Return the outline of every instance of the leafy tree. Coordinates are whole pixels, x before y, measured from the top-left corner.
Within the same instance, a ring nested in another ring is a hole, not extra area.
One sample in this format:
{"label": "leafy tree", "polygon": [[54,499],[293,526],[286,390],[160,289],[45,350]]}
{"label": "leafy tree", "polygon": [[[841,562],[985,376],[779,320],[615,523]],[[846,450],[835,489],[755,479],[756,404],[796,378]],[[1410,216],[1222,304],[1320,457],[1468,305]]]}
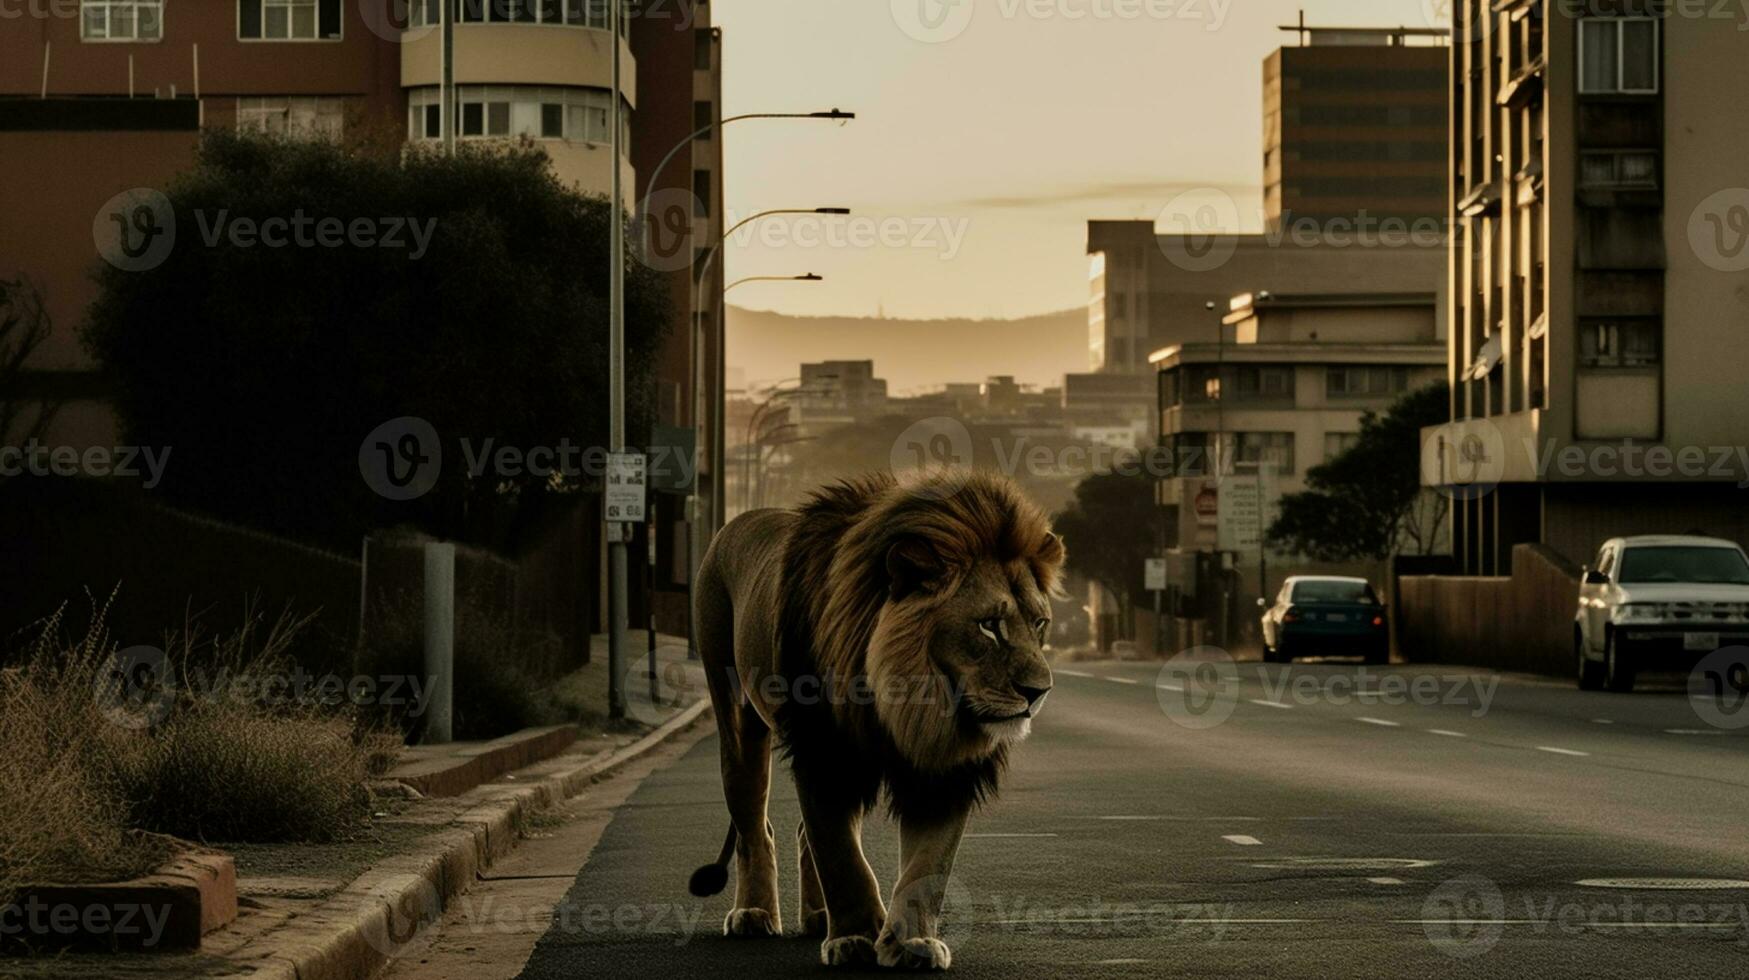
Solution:
{"label": "leafy tree", "polygon": [[1444,496],[1424,490],[1420,484],[1420,430],[1449,420],[1449,387],[1443,381],[1402,396],[1382,416],[1370,411],[1363,416],[1357,442],[1345,452],[1306,472],[1306,491],[1282,496],[1279,514],[1266,533],[1273,547],[1324,561],[1382,559],[1401,552],[1430,553],[1436,545],[1449,505]]}
{"label": "leafy tree", "polygon": [[[561,185],[540,150],[528,145],[460,149],[454,158],[416,149],[389,155],[367,145],[252,136],[219,130],[205,136],[195,167],[168,188],[178,230],[175,245],[162,265],[143,273],[98,266],[100,292],[81,337],[113,382],[116,404],[131,442],[172,449],[158,492],[173,501],[244,523],[349,549],[371,528],[408,523],[440,535],[494,546],[542,503],[589,482],[491,468],[471,474],[483,448],[602,447],[607,437],[607,375],[611,204]],[[442,463],[436,487],[411,502],[376,495],[361,476],[360,450],[373,428],[406,415],[426,420],[440,438]],[[654,360],[668,323],[667,288],[657,274],[630,260],[626,269],[628,433],[648,432]],[[305,219],[304,242],[276,247],[234,238],[236,228]],[[348,230],[340,245],[310,223],[337,218]],[[397,242],[384,239],[404,219]]]}
{"label": "leafy tree", "polygon": [[1145,593],[1145,559],[1156,556],[1164,530],[1163,513],[1154,500],[1154,479],[1146,474],[1127,475],[1117,472],[1091,474],[1075,486],[1074,499],[1067,509],[1055,517],[1055,529],[1063,538],[1067,550],[1069,571],[1099,583],[1119,600],[1121,623],[1130,623],[1132,604]]}
{"label": "leafy tree", "polygon": [[43,436],[59,406],[51,401],[35,399],[25,390],[26,362],[48,337],[52,328],[38,290],[30,280],[22,278],[13,281],[0,280],[0,445],[23,445]]}

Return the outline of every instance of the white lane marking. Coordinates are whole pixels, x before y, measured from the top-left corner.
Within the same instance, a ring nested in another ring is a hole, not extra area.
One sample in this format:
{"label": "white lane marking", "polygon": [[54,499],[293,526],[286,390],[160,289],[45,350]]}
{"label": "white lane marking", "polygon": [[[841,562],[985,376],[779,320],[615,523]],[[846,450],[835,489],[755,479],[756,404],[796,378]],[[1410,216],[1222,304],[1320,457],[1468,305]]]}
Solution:
{"label": "white lane marking", "polygon": [[1256,846],[1261,845],[1261,841],[1253,836],[1245,835],[1223,835],[1222,839],[1233,844],[1243,846]]}
{"label": "white lane marking", "polygon": [[1139,680],[1128,678],[1107,676],[1102,679],[1115,683],[1130,685],[1135,685],[1139,683]]}
{"label": "white lane marking", "polygon": [[1367,879],[1368,882],[1376,885],[1389,886],[1399,885],[1403,884],[1403,880],[1393,877],[1372,877]]}
{"label": "white lane marking", "polygon": [[1723,736],[1725,732],[1718,730],[1678,729],[1668,729],[1663,731],[1667,734],[1687,736]]}
{"label": "white lane marking", "polygon": [[[1134,916],[1124,917],[1063,917],[1053,918],[1031,917],[989,920],[991,925],[1068,924],[1106,924],[1134,921]],[[1198,924],[1215,925],[1277,924],[1304,924],[1320,922],[1328,920],[1304,918],[1205,918],[1199,917],[1194,921]]]}
{"label": "white lane marking", "polygon": [[1159,683],[1155,685],[1158,689],[1173,692],[1181,692],[1185,689],[1182,686],[1168,683]]}
{"label": "white lane marking", "polygon": [[1265,699],[1247,699],[1254,704],[1275,708],[1286,709],[1290,709],[1294,707],[1293,705]]}
{"label": "white lane marking", "polygon": [[1205,816],[1183,815],[1102,815],[1094,818],[1107,821],[1187,821],[1210,822],[1260,822],[1262,818],[1254,816]]}
{"label": "white lane marking", "polygon": [[1592,723],[1602,725],[1610,725],[1615,724],[1613,720],[1605,718],[1597,718],[1592,719]]}
{"label": "white lane marking", "polygon": [[1055,838],[1060,835],[1053,833],[1030,833],[1008,832],[987,832],[983,833],[968,833],[963,835],[966,839],[977,838]]}
{"label": "white lane marking", "polygon": [[1385,727],[1399,727],[1399,723],[1394,721],[1370,717],[1362,716],[1355,719],[1360,722]]}
{"label": "white lane marking", "polygon": [[1460,738],[1467,737],[1464,733],[1452,730],[1438,729],[1429,729],[1427,733],[1449,737],[1456,737]]}
{"label": "white lane marking", "polygon": [[1093,677],[1094,675],[1090,673],[1062,668],[1055,668],[1054,673],[1066,676],[1085,678]]}
{"label": "white lane marking", "polygon": [[[1740,924],[1735,922],[1659,922],[1588,921],[1574,924],[1579,927],[1590,928],[1664,928],[1687,929],[1735,929]],[[1420,925],[1451,925],[1546,926],[1549,920],[1537,919],[1498,919],[1447,918],[1443,919],[1419,919],[1389,920],[1393,924]]]}
{"label": "white lane marking", "polygon": [[1133,958],[1114,958],[1092,961],[1092,965],[1135,965],[1149,962],[1145,959]]}
{"label": "white lane marking", "polygon": [[1551,746],[1536,746],[1537,750],[1565,756],[1580,757],[1587,757],[1590,753],[1578,750],[1574,750]]}

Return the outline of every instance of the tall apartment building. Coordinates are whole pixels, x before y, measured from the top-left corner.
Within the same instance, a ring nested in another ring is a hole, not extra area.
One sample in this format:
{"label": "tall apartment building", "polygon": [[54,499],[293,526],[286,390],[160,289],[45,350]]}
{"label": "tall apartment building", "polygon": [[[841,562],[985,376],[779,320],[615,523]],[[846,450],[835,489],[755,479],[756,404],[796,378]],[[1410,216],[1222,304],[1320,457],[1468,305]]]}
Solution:
{"label": "tall apartment building", "polygon": [[1447,59],[1443,30],[1400,28],[1371,29],[1296,27],[1301,46],[1277,49],[1264,62],[1264,221],[1269,228],[1298,218],[1319,222],[1360,217],[1437,220],[1446,213]]}
{"label": "tall apartment building", "polygon": [[1505,574],[1516,543],[1540,542],[1581,563],[1610,535],[1696,529],[1749,541],[1749,517],[1738,482],[1748,476],[1740,453],[1749,425],[1743,381],[1749,374],[1749,180],[1749,131],[1738,96],[1749,91],[1749,33],[1703,10],[1625,0],[1550,5],[1536,0],[1467,0],[1454,5],[1451,190],[1455,244],[1450,267],[1452,423],[1424,432],[1423,481],[1455,493],[1453,538],[1463,569],[1474,574]]}
{"label": "tall apartment building", "polygon": [[1283,292],[1314,293],[1342,290],[1382,293],[1442,292],[1445,212],[1447,55],[1443,29],[1297,29],[1302,44],[1277,50],[1264,62],[1264,209],[1255,222],[1239,215],[1241,225],[1265,229],[1260,235],[1235,228],[1208,229],[1216,234],[1157,233],[1152,221],[1089,221],[1087,251],[1090,257],[1089,371],[1150,375],[1149,354],[1165,346],[1216,340],[1217,318],[1205,312],[1210,302],[1223,310],[1230,297],[1267,281]]}

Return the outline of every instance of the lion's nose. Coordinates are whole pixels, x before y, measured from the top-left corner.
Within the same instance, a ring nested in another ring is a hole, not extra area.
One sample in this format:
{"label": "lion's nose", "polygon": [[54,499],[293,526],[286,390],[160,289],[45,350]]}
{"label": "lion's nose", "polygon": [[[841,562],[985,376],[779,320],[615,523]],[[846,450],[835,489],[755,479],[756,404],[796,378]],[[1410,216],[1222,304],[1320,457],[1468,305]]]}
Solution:
{"label": "lion's nose", "polygon": [[1014,690],[1027,702],[1030,711],[1036,712],[1049,692],[1051,687],[1036,687],[1015,683]]}

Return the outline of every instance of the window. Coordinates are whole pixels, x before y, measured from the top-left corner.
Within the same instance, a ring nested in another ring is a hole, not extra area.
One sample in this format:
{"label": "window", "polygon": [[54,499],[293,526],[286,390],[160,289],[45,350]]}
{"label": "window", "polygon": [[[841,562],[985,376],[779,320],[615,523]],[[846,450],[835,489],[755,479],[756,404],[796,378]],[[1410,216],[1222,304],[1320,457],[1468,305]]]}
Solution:
{"label": "window", "polygon": [[711,29],[703,28],[696,28],[695,33],[695,51],[694,66],[696,70],[707,71],[712,67],[714,43],[714,39]]}
{"label": "window", "polygon": [[1271,474],[1292,474],[1294,470],[1294,434],[1290,432],[1244,432],[1220,434],[1218,442],[1222,473],[1256,473],[1261,465],[1266,465]]}
{"label": "window", "polygon": [[[457,88],[459,136],[466,138],[502,138],[561,139],[579,142],[610,143],[610,96],[605,89],[517,86],[461,86]],[[409,90],[409,138],[438,140],[441,136],[440,88],[433,86]]]}
{"label": "window", "polygon": [[[607,0],[455,0],[456,23],[509,23],[583,27],[608,30],[611,11]],[[441,22],[440,0],[414,0],[409,17],[409,26],[435,26]],[[622,15],[622,36],[629,32],[629,12]]]}
{"label": "window", "polygon": [[238,38],[246,40],[340,40],[343,33],[341,23],[341,0],[238,0]]}
{"label": "window", "polygon": [[162,38],[162,0],[83,0],[81,7],[81,34],[85,41],[156,41]]}
{"label": "window", "polygon": [[344,101],[337,97],[243,97],[237,99],[237,126],[239,130],[300,137],[337,139],[342,135],[344,124]]}
{"label": "window", "polygon": [[1581,185],[1588,188],[1656,188],[1658,184],[1658,153],[1654,150],[1634,150],[1630,151],[1588,151],[1581,154]]}
{"label": "window", "polygon": [[706,130],[698,138],[702,140],[714,138],[715,111],[713,102],[706,100],[700,100],[694,102],[694,130]]}
{"label": "window", "polygon": [[1581,366],[1593,368],[1645,367],[1657,365],[1660,359],[1660,325],[1656,319],[1601,320],[1581,320],[1579,330]]}
{"label": "window", "polygon": [[692,189],[695,202],[695,216],[702,218],[710,217],[712,209],[713,172],[709,170],[698,169],[693,172],[693,185]]}
{"label": "window", "polygon": [[1749,563],[1736,548],[1711,546],[1643,546],[1627,548],[1622,554],[1619,583],[1669,583],[1749,585]]}
{"label": "window", "polygon": [[1327,396],[1332,397],[1369,397],[1399,394],[1408,390],[1408,367],[1394,366],[1332,366],[1327,369]]}
{"label": "window", "polygon": [[1292,368],[1276,366],[1245,366],[1232,369],[1231,376],[1233,383],[1235,400],[1271,400],[1292,399],[1294,392],[1294,374]]}
{"label": "window", "polygon": [[1359,433],[1327,432],[1324,437],[1324,458],[1326,462],[1335,459],[1354,447],[1358,443]]}
{"label": "window", "polygon": [[1658,77],[1659,67],[1658,21],[1651,18],[1587,18],[1579,21],[1580,65],[1580,92],[1587,94],[1650,94],[1659,91]]}

